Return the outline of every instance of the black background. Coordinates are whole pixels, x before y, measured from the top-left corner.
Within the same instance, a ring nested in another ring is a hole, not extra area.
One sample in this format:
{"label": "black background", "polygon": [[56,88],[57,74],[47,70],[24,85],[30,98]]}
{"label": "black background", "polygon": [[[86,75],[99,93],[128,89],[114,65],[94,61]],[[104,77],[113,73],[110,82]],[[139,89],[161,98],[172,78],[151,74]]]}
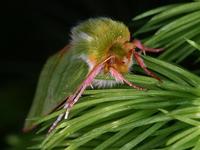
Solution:
{"label": "black background", "polygon": [[128,24],[134,16],[149,9],[176,2],[183,2],[183,0],[103,0],[64,0],[66,1],[56,0],[52,1],[48,0],[10,1],[8,0],[5,4],[1,4],[1,22],[0,35],[1,37],[0,50],[0,121],[1,149],[8,146],[6,143],[7,136],[14,134],[20,134],[22,129],[24,120],[31,104],[36,86],[38,77],[43,64],[48,57],[59,50],[67,44],[70,38],[70,28],[77,24],[79,22],[90,17],[105,16],[122,21]]}

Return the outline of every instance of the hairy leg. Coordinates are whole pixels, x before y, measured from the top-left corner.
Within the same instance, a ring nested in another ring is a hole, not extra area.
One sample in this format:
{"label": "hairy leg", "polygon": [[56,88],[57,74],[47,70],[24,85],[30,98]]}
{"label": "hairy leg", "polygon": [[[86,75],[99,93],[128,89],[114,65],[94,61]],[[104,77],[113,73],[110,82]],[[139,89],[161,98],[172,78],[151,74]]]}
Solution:
{"label": "hairy leg", "polygon": [[147,68],[143,60],[140,55],[141,52],[144,54],[147,52],[151,52],[155,53],[165,50],[162,48],[150,48],[143,45],[140,40],[135,39],[135,40],[132,41],[132,42],[136,48],[140,49],[142,51],[137,52],[134,49],[133,51],[133,55],[136,61],[141,68],[150,76],[151,76],[156,79],[160,81],[161,81],[159,77],[149,70]]}
{"label": "hairy leg", "polygon": [[94,79],[101,71],[104,66],[105,63],[113,57],[114,56],[110,56],[101,63],[95,66],[90,72],[87,76],[85,80],[82,83],[77,89],[73,95],[69,96],[64,106],[64,109],[66,109],[66,112],[59,115],[58,117],[49,129],[48,132],[49,133],[53,130],[54,130],[57,125],[62,119],[64,117],[66,120],[68,117],[68,115],[70,110],[73,106],[79,99],[83,93],[86,88],[92,84],[92,82]]}
{"label": "hairy leg", "polygon": [[145,52],[148,52],[157,53],[164,50],[163,48],[150,48],[143,45],[140,40],[135,39],[135,40],[132,41],[135,46],[135,47],[139,48],[145,55]]}
{"label": "hairy leg", "polygon": [[134,57],[139,66],[150,76],[151,76],[156,79],[160,81],[161,81],[159,77],[155,74],[149,70],[147,68],[143,60],[140,55],[136,52],[134,50],[133,55]]}
{"label": "hairy leg", "polygon": [[111,67],[109,70],[112,77],[113,76],[114,77],[116,81],[123,83],[125,83],[130,86],[136,89],[140,90],[144,90],[145,89],[132,83],[127,80],[115,69]]}

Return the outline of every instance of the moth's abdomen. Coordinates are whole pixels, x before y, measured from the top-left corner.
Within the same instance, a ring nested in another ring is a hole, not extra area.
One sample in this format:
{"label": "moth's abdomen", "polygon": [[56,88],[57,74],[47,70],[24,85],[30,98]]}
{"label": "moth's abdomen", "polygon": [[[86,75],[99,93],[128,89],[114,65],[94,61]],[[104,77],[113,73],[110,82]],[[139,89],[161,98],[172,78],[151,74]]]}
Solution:
{"label": "moth's abdomen", "polygon": [[97,62],[100,61],[107,56],[109,52],[109,48],[112,47],[113,44],[117,42],[122,43],[124,43],[130,40],[130,34],[128,29],[123,23],[107,18],[97,18],[95,19],[90,19],[80,24],[72,29],[72,40],[71,44],[73,49],[81,54],[82,53],[86,54],[86,55],[92,59]]}

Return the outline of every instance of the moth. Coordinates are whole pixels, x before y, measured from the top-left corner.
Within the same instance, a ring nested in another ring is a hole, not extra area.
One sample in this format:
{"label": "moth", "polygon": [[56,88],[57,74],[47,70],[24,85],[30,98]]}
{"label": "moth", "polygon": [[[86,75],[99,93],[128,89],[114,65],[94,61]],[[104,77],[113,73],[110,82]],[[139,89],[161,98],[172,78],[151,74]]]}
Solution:
{"label": "moth", "polygon": [[[34,126],[35,122],[31,118],[41,117],[48,114],[59,106],[64,103],[62,107],[66,110],[65,113],[60,114],[48,131],[51,132],[63,118],[67,119],[70,110],[79,99],[86,88],[90,86],[107,87],[111,86],[115,83],[127,84],[129,86],[143,91],[143,88],[132,83],[125,79],[123,75],[129,72],[134,60],[147,74],[159,80],[161,80],[154,73],[148,70],[141,56],[147,52],[152,52],[156,53],[164,50],[160,48],[157,49],[145,47],[138,39],[131,40],[131,36],[129,30],[125,24],[121,22],[110,19],[110,18],[101,17],[99,18],[92,18],[85,21],[74,27],[71,32],[71,40],[70,44],[48,59],[40,76],[38,85],[34,100],[26,121],[24,130],[27,130]],[[110,76],[116,81],[98,80],[94,79],[99,75],[104,76]]]}

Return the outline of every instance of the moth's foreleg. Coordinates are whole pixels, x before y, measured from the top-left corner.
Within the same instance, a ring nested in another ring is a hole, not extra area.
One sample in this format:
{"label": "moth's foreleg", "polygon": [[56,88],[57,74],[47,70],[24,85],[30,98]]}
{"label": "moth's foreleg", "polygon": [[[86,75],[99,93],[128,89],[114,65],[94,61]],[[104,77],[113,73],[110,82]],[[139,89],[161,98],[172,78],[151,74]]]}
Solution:
{"label": "moth's foreleg", "polygon": [[140,40],[135,39],[135,40],[132,41],[132,42],[136,48],[137,48],[141,51],[137,52],[133,49],[133,55],[135,59],[138,64],[147,74],[160,81],[161,81],[159,77],[149,70],[147,68],[143,60],[140,55],[142,51],[143,55],[144,54],[147,52],[150,52],[157,53],[164,50],[163,48],[150,48],[143,45]]}
{"label": "moth's foreleg", "polygon": [[163,48],[154,48],[146,47],[146,46],[142,44],[140,40],[135,39],[135,40],[132,41],[132,42],[136,48],[140,49],[145,55],[145,52],[149,52],[156,53],[160,52],[164,50]]}
{"label": "moth's foreleg", "polygon": [[49,133],[56,128],[57,125],[62,119],[64,115],[65,120],[66,118],[67,120],[68,116],[70,110],[73,106],[79,99],[83,93],[86,88],[91,85],[96,76],[100,73],[104,66],[105,62],[106,62],[112,58],[114,56],[110,56],[99,64],[96,65],[89,73],[86,78],[77,89],[73,95],[69,96],[69,97],[66,101],[65,106],[64,104],[64,109],[66,109],[66,112],[59,115],[55,122],[53,123],[48,132]]}
{"label": "moth's foreleg", "polygon": [[133,52],[133,55],[136,61],[141,68],[150,76],[151,76],[156,79],[160,81],[162,80],[155,74],[149,70],[147,68],[143,60],[140,55],[136,52]]}
{"label": "moth's foreleg", "polygon": [[[105,63],[113,57],[114,56],[110,56],[99,64],[98,64],[91,70],[86,78],[83,82],[75,92],[72,96],[70,96],[65,105],[64,108],[68,110],[77,102],[83,93],[85,89],[89,86],[91,86],[93,81],[98,74],[100,73],[103,68]],[[67,113],[65,116],[65,119],[67,119],[68,115]]]}
{"label": "moth's foreleg", "polygon": [[131,87],[132,87],[139,90],[143,90],[145,89],[141,87],[130,82],[123,77],[123,75],[122,75],[115,69],[111,67],[109,71],[110,71],[111,76],[113,76],[117,82],[125,83]]}

